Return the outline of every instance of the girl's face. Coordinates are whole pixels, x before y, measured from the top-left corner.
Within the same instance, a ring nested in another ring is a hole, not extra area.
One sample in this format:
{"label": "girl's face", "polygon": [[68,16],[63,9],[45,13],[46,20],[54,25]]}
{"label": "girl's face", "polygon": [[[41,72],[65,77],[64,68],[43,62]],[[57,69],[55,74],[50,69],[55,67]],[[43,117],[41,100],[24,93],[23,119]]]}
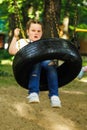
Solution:
{"label": "girl's face", "polygon": [[42,28],[42,26],[40,24],[36,23],[31,23],[30,27],[27,31],[27,34],[30,40],[32,41],[36,41],[40,39],[41,39],[43,33]]}

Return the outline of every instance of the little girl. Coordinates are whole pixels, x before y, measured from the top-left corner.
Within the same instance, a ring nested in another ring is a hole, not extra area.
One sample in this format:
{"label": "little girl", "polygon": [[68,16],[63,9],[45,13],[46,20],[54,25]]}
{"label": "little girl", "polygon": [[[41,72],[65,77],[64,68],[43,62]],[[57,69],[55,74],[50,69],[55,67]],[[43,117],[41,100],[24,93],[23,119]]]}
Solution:
{"label": "little girl", "polygon": [[[58,87],[58,77],[56,67],[53,61],[51,60],[47,60],[43,61],[34,65],[30,76],[29,78],[28,89],[29,89],[28,94],[29,103],[37,102],[37,104],[40,100],[39,99],[39,92],[40,78],[41,68],[44,67],[47,73],[48,86],[49,90],[49,97],[51,102],[51,106],[54,107],[61,107],[61,102],[59,98]],[[41,23],[41,22],[33,20],[31,20],[27,22],[27,25],[26,30],[28,38],[26,39],[19,39],[20,30],[21,29],[17,28],[14,30],[14,34],[13,38],[9,47],[9,53],[14,55],[23,47],[31,42],[32,45],[32,42],[36,41],[41,39],[43,32],[43,27]]]}

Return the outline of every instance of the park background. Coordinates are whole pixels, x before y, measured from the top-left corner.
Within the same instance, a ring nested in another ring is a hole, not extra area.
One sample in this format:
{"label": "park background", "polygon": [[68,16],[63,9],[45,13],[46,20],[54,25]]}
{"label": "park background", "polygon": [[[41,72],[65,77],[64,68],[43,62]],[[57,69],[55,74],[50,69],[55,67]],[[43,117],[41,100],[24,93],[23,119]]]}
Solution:
{"label": "park background", "polygon": [[[77,79],[77,77],[71,82],[63,87],[59,89],[60,96],[62,103],[62,108],[60,109],[52,109],[50,106],[49,100],[47,96],[48,91],[42,92],[40,93],[40,97],[41,101],[39,105],[35,104],[30,105],[27,100],[26,98],[27,90],[18,85],[14,78],[13,72],[12,69],[12,64],[14,56],[11,56],[8,52],[8,47],[13,34],[13,31],[15,27],[21,27],[21,36],[19,37],[22,37],[25,30],[25,25],[27,21],[31,18],[37,18],[43,22],[46,29],[46,32],[44,37],[51,37],[52,35],[51,25],[54,27],[53,32],[54,36],[58,37],[57,25],[61,25],[61,23],[63,23],[64,18],[68,18],[69,22],[68,26],[68,30],[67,30],[70,36],[70,39],[75,38],[76,42],[78,41],[79,45],[78,51],[80,52],[82,59],[82,64],[83,66],[87,65],[87,9],[87,1],[85,0],[29,0],[0,0],[0,129],[3,130],[59,130],[86,130],[87,128],[87,74],[85,73],[83,78],[80,80]],[[50,1],[51,3],[52,1],[55,6],[55,8],[50,8]],[[76,31],[76,29],[80,29],[80,31]]]}

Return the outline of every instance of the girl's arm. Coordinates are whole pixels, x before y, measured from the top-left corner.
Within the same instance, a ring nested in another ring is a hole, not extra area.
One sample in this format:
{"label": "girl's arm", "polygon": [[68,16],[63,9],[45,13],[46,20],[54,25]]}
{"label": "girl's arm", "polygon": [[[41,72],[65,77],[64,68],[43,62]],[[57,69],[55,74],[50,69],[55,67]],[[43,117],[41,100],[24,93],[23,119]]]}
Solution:
{"label": "girl's arm", "polygon": [[15,55],[18,51],[17,47],[16,46],[16,42],[17,42],[19,38],[20,30],[21,29],[17,28],[14,30],[14,35],[11,42],[8,50],[11,55]]}

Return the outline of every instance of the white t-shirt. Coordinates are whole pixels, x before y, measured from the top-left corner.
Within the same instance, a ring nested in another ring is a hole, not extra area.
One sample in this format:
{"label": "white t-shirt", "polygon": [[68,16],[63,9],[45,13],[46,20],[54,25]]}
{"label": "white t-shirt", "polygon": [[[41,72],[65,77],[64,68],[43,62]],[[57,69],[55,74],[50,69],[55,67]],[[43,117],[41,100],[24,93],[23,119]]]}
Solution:
{"label": "white t-shirt", "polygon": [[16,44],[16,48],[19,50],[25,46],[25,45],[29,44],[30,40],[28,39],[21,39],[17,41]]}

